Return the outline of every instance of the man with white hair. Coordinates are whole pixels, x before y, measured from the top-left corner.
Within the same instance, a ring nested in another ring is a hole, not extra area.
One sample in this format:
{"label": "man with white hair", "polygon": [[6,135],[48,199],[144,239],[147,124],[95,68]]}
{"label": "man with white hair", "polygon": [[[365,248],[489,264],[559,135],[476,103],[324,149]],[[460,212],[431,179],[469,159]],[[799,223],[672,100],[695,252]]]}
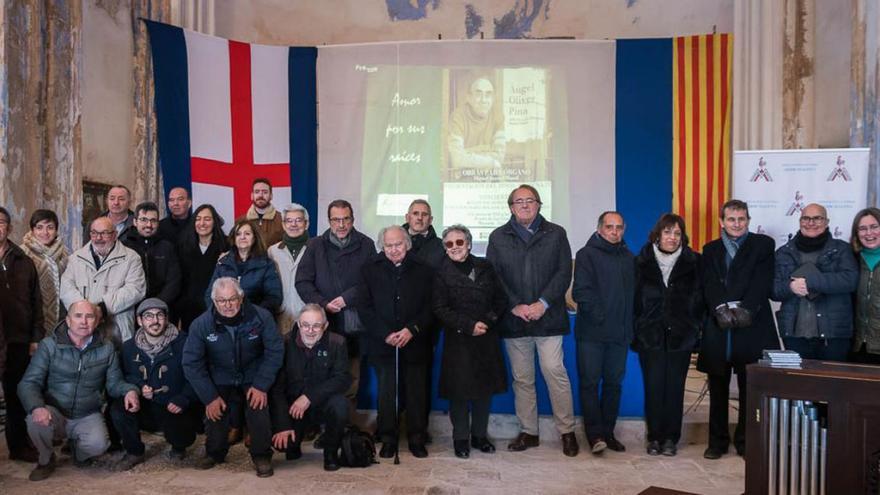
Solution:
{"label": "man with white hair", "polygon": [[66,269],[61,277],[60,298],[65,308],[82,299],[90,301],[98,306],[98,322],[100,330],[113,337],[120,344],[131,338],[135,330],[134,313],[135,307],[144,297],[146,290],[146,279],[140,256],[136,252],[117,241],[117,231],[109,217],[100,217],[92,221],[89,232],[90,241],[71,255]]}
{"label": "man with white hair", "polygon": [[231,277],[220,277],[213,283],[211,293],[212,307],[192,322],[184,348],[182,363],[185,376],[206,408],[205,443],[206,455],[198,464],[198,469],[209,469],[225,461],[229,448],[228,436],[231,417],[240,414],[242,409],[251,438],[249,449],[258,477],[272,477],[271,423],[268,406],[268,395],[283,360],[283,342],[276,328],[273,315],[266,309],[248,302],[238,281]]}
{"label": "man with white hair", "polygon": [[309,213],[301,204],[293,203],[284,207],[282,212],[283,218],[282,222],[283,230],[282,240],[267,249],[267,256],[275,262],[282,283],[283,301],[279,313],[275,316],[279,333],[286,334],[291,331],[304,304],[295,286],[297,270],[306,250],[306,245],[309,239]]}

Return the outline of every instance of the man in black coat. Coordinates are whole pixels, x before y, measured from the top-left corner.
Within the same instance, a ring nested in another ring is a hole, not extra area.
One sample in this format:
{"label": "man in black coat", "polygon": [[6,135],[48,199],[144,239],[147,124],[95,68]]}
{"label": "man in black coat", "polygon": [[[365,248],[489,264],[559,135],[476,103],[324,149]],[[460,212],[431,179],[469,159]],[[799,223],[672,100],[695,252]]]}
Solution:
{"label": "man in black coat", "polygon": [[352,385],[346,395],[355,407],[360,379],[361,357],[365,352],[361,347],[359,334],[365,330],[359,313],[361,302],[361,268],[376,252],[373,240],[355,229],[353,210],[350,203],[344,200],[334,200],[328,206],[328,221],[330,226],[323,234],[308,241],[305,252],[297,270],[295,287],[303,302],[318,304],[326,310],[330,325],[330,330],[344,335],[348,346]]}
{"label": "man in black coat", "polygon": [[[430,406],[424,385],[431,342],[429,331],[432,321],[431,299],[434,270],[407,252],[411,249],[411,239],[402,227],[394,225],[382,229],[379,234],[381,252],[363,266],[362,275],[365,282],[362,313],[367,331],[368,354],[378,376],[378,402],[377,435],[383,443],[379,457],[392,458],[397,451],[399,418],[396,407],[397,383],[396,371],[406,377],[399,382],[406,386],[405,394],[407,398],[406,415],[409,448],[414,456],[422,458],[428,456],[425,447],[427,424],[425,410]],[[395,361],[399,361],[399,368],[395,369]]]}
{"label": "man in black coat", "polygon": [[523,184],[512,191],[507,199],[512,217],[507,223],[497,228],[490,234],[486,257],[492,263],[507,297],[507,307],[500,321],[501,334],[504,339],[512,372],[516,414],[523,430],[508,446],[508,450],[519,451],[539,446],[537,403],[535,387],[535,351],[548,388],[556,427],[562,438],[563,453],[568,456],[576,456],[579,450],[574,431],[575,424],[570,380],[563,362],[563,336],[571,331],[565,304],[565,295],[571,280],[571,250],[564,228],[545,219],[540,213],[541,202],[539,193],[533,186]]}
{"label": "man in black coat", "polygon": [[344,395],[351,383],[345,339],[341,335],[327,332],[328,322],[323,308],[310,302],[301,309],[294,332],[288,334],[284,363],[273,387],[270,403],[272,409],[273,443],[276,449],[285,450],[288,461],[302,456],[301,445],[306,429],[313,424],[323,424],[327,427],[323,437],[324,469],[333,472],[339,468],[338,453],[342,436],[349,414],[350,404]]}
{"label": "man in black coat", "polygon": [[721,237],[706,244],[702,255],[704,292],[709,317],[704,330],[697,369],[708,374],[710,401],[709,445],[704,454],[706,459],[718,459],[727,451],[730,443],[728,420],[729,384],[732,370],[736,374],[739,392],[739,414],[733,443],[739,455],[745,452],[746,373],[745,366],[758,360],[764,349],[775,349],[779,347],[769,300],[772,291],[774,271],[774,240],[768,236],[749,232],[748,204],[736,199],[725,202],[721,211]]}
{"label": "man in black coat", "polygon": [[[174,244],[158,236],[159,213],[158,206],[152,202],[143,202],[136,207],[134,225],[125,230],[119,240],[126,246],[138,253],[141,259],[147,282],[145,298],[158,298],[170,306],[174,304],[180,292],[182,275]],[[171,323],[175,323],[176,319],[173,314],[168,316]]]}
{"label": "man in black coat", "polygon": [[191,210],[192,202],[188,190],[182,187],[174,187],[169,192],[167,200],[169,215],[160,221],[158,227],[158,236],[176,245],[179,240],[181,233],[189,222],[191,217]]}
{"label": "man in black coat", "polygon": [[[596,231],[584,247],[577,252],[572,296],[578,306],[575,334],[577,343],[577,358],[580,383],[580,397],[587,439],[593,454],[598,455],[607,448],[620,452],[625,450],[625,446],[615,438],[614,431],[618,414],[629,344],[633,338],[633,321],[635,282],[635,259],[624,241],[625,224],[621,213],[608,211],[600,215]],[[599,385],[601,381],[602,387],[600,403]]]}

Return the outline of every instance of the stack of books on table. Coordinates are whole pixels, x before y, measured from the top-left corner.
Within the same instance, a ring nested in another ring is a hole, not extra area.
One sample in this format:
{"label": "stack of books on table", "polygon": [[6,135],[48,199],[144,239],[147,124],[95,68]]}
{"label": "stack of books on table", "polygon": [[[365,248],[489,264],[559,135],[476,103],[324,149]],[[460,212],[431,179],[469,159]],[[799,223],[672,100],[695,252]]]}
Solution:
{"label": "stack of books on table", "polygon": [[795,368],[800,368],[802,359],[797,352],[789,350],[763,350],[763,359],[759,360],[759,363],[769,365],[774,367]]}

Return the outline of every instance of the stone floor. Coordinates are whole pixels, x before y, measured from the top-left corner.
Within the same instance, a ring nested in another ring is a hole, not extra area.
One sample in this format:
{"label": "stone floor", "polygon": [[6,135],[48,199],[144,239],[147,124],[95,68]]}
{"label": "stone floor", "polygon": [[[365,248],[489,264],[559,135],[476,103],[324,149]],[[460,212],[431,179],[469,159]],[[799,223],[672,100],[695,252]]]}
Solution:
{"label": "stone floor", "polygon": [[[192,469],[192,460],[203,453],[201,437],[181,466],[172,465],[164,456],[166,449],[160,436],[144,435],[148,446],[148,461],[127,473],[111,473],[105,467],[75,468],[67,456],[60,456],[60,466],[52,477],[40,483],[28,482],[27,477],[33,465],[6,460],[6,445],[0,446],[0,494],[146,494],[258,493],[264,495],[275,493],[438,494],[636,494],[651,486],[715,495],[740,494],[744,488],[744,461],[735,455],[728,455],[715,462],[702,459],[706,440],[707,400],[699,400],[703,376],[693,371],[687,387],[685,426],[677,457],[647,456],[644,450],[644,422],[633,419],[621,419],[616,436],[629,447],[626,453],[605,452],[600,458],[584,451],[574,458],[564,457],[550,417],[541,419],[541,446],[521,453],[506,452],[506,440],[518,432],[515,416],[493,414],[489,432],[499,450],[491,455],[474,452],[469,460],[456,459],[451,448],[451,430],[446,414],[433,414],[431,429],[435,436],[428,459],[414,459],[404,447],[401,453],[401,464],[394,466],[389,459],[367,469],[344,468],[334,473],[322,471],[322,454],[306,444],[302,460],[286,462],[282,456],[275,455],[275,475],[267,480],[255,477],[246,452],[241,444],[232,448],[227,462],[207,472]],[[578,438],[583,449],[585,442],[579,425]],[[365,413],[364,421],[371,422],[372,414]]]}

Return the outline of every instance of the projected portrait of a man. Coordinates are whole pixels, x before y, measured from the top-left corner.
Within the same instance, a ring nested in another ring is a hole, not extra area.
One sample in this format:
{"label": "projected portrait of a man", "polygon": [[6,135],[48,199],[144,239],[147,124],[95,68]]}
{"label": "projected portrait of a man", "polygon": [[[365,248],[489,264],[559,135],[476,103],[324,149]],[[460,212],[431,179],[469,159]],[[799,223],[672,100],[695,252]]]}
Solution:
{"label": "projected portrait of a man", "polygon": [[504,162],[506,138],[505,137],[503,112],[495,111],[496,92],[492,82],[483,76],[473,79],[462,103],[453,111],[450,118],[447,144],[451,169],[494,169],[501,168]]}

